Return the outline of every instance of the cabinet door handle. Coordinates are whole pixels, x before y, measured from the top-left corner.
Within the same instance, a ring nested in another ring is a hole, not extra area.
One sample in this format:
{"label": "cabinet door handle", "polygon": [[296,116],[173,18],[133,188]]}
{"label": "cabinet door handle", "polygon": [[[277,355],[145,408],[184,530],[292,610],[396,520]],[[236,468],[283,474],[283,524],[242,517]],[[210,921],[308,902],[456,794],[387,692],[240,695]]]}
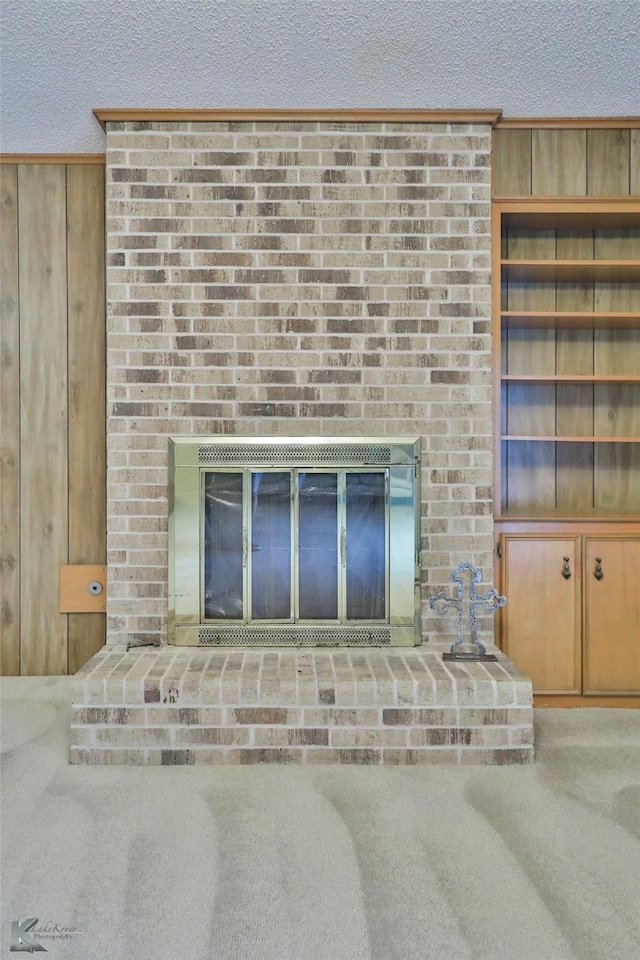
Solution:
{"label": "cabinet door handle", "polygon": [[570,562],[569,564],[570,558],[568,557],[564,557],[563,576],[565,579],[569,579],[572,575],[570,567]]}
{"label": "cabinet door handle", "polygon": [[595,559],[596,563],[596,567],[594,575],[597,580],[602,580],[604,576],[604,573],[602,569],[602,563],[601,558],[597,557]]}

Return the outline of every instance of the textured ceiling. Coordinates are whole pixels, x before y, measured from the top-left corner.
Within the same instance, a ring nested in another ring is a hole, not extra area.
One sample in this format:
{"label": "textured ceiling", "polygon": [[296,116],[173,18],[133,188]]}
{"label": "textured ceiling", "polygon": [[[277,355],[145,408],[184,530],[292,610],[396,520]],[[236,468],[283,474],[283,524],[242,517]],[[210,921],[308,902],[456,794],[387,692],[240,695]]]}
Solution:
{"label": "textured ceiling", "polygon": [[506,116],[570,116],[635,115],[640,113],[640,0],[226,0],[0,0],[0,149],[5,152],[91,152],[104,150],[104,135],[91,113],[93,107],[354,107],[501,108]]}

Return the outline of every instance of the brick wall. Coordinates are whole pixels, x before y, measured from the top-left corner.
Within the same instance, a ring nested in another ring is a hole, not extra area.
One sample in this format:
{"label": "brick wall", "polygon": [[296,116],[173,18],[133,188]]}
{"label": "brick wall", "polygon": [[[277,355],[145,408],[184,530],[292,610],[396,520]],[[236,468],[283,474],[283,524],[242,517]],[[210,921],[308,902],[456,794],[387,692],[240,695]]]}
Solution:
{"label": "brick wall", "polygon": [[112,644],[134,638],[166,639],[167,553],[167,439],[169,435],[420,435],[423,449],[423,563],[425,636],[451,636],[454,621],[433,620],[426,606],[429,591],[447,584],[450,570],[461,560],[473,560],[492,583],[492,454],[490,254],[490,126],[356,123],[130,123],[107,124],[108,480],[108,638]]}

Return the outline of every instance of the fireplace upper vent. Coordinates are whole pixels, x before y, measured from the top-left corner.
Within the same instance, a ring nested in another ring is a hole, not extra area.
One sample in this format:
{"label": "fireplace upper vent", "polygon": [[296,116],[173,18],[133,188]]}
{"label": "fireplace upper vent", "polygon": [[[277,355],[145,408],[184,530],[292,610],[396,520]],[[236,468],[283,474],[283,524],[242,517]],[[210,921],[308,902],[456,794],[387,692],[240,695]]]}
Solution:
{"label": "fireplace upper vent", "polygon": [[383,445],[358,445],[351,442],[348,446],[331,444],[311,445],[306,444],[254,446],[239,445],[199,446],[198,457],[200,463],[247,463],[267,465],[274,464],[299,465],[330,464],[334,465],[347,464],[391,464],[391,447]]}

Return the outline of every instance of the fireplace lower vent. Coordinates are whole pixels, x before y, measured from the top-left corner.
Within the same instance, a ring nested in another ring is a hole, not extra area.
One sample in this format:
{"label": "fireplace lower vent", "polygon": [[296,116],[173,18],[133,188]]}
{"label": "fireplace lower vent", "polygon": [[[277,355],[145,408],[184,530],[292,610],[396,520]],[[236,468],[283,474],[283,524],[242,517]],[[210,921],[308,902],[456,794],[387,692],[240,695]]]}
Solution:
{"label": "fireplace lower vent", "polygon": [[361,628],[277,626],[270,626],[237,628],[231,627],[199,627],[198,632],[198,646],[307,646],[311,647],[330,646],[389,646],[391,642],[391,630],[387,627],[378,628],[372,627],[365,631]]}

